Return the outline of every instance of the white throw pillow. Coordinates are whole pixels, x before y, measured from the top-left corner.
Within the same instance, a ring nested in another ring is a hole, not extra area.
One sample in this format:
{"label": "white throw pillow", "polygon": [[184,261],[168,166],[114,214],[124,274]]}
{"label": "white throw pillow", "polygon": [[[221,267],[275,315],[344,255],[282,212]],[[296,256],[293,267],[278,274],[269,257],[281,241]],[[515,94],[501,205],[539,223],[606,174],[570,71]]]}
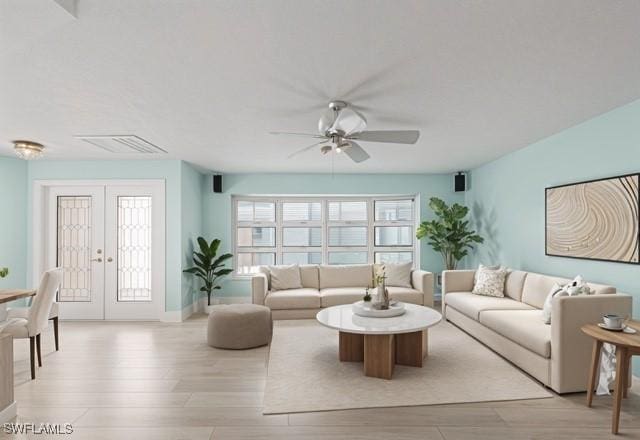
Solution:
{"label": "white throw pillow", "polygon": [[575,296],[584,294],[588,295],[593,293],[592,289],[589,287],[588,283],[586,283],[581,275],[577,275],[571,283],[567,284],[564,288],[570,296]]}
{"label": "white throw pillow", "polygon": [[580,275],[575,277],[573,281],[563,286],[556,283],[553,286],[543,305],[543,321],[547,324],[551,324],[552,302],[553,298],[561,296],[568,296],[589,295],[593,293],[593,291]]}
{"label": "white throw pillow", "polygon": [[501,266],[497,269],[492,269],[481,264],[475,274],[475,281],[472,294],[496,297],[504,297],[504,290],[506,277],[508,273],[508,269]]}
{"label": "white throw pillow", "polygon": [[556,282],[551,289],[544,303],[543,308],[543,321],[546,325],[551,323],[552,301],[554,297],[563,296],[568,296],[568,292],[565,289],[565,287],[561,286]]}
{"label": "white throw pillow", "polygon": [[409,262],[408,263],[396,264],[386,263],[380,266],[384,267],[384,271],[386,278],[386,286],[390,286],[411,288],[411,274],[413,263]]}
{"label": "white throw pillow", "polygon": [[283,266],[269,266],[271,282],[271,290],[273,291],[293,289],[297,289],[302,288],[300,270],[298,264]]}

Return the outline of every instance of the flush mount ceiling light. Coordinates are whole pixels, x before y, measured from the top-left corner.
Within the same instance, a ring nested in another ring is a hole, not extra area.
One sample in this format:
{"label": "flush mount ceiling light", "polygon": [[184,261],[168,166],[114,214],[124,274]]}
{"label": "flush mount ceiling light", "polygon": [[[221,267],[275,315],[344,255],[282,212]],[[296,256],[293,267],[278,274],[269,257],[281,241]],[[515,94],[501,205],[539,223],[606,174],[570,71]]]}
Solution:
{"label": "flush mount ceiling light", "polygon": [[17,140],[13,141],[15,154],[20,158],[26,160],[35,159],[40,157],[43,153],[45,147],[42,144],[30,141],[24,140]]}

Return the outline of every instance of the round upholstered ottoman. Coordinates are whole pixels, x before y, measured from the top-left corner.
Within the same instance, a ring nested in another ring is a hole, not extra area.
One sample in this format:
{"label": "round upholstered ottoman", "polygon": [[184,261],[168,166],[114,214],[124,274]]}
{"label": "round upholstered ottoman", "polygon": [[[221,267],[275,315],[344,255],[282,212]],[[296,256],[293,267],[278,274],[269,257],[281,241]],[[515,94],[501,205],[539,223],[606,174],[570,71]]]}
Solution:
{"label": "round upholstered ottoman", "polygon": [[245,349],[257,347],[269,344],[272,336],[272,325],[271,310],[265,306],[250,304],[233,304],[231,305],[218,305],[213,307],[208,319],[207,341],[209,346],[227,349]]}

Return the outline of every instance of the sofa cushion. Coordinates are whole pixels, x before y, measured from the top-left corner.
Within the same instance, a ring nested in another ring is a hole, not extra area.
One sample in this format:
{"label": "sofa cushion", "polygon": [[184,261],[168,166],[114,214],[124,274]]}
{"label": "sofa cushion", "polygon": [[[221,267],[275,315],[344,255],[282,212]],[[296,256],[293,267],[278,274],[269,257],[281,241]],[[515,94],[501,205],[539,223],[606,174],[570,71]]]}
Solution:
{"label": "sofa cushion", "polygon": [[545,301],[554,284],[557,284],[563,286],[572,281],[571,280],[563,278],[549,276],[530,272],[527,276],[524,283],[522,297],[523,302],[542,310]]}
{"label": "sofa cushion", "polygon": [[471,292],[449,292],[444,297],[445,304],[454,308],[460,312],[473,319],[478,320],[480,312],[487,310],[534,310],[534,308],[528,305],[509,298],[491,297],[472,294]]}
{"label": "sofa cushion", "polygon": [[333,288],[370,286],[372,281],[373,275],[372,265],[319,265],[319,271],[320,289]]}
{"label": "sofa cushion", "polygon": [[319,271],[317,265],[300,265],[300,273],[302,285],[303,288],[308,288],[319,289]]}
{"label": "sofa cushion", "polygon": [[394,299],[402,302],[415,304],[422,305],[424,304],[424,294],[420,291],[412,288],[389,286],[391,287],[387,287],[388,292],[391,299]]}
{"label": "sofa cushion", "polygon": [[299,266],[296,264],[291,265],[269,266],[269,270],[271,278],[271,290],[276,291],[294,289],[299,289],[303,287],[302,285]]}
{"label": "sofa cushion", "polygon": [[274,310],[291,309],[305,309],[320,308],[320,294],[318,290],[307,288],[302,288],[300,289],[293,289],[276,291],[268,293],[265,299],[265,305]]}
{"label": "sofa cushion", "polygon": [[487,310],[480,313],[480,323],[510,340],[524,347],[545,358],[550,358],[551,354],[551,326],[546,325],[543,321],[541,310]]}
{"label": "sofa cushion", "polygon": [[[563,286],[573,281],[569,279],[529,272],[524,283],[522,297],[522,301],[542,310],[545,301],[552,287],[556,283]],[[595,294],[612,294],[616,293],[616,288],[612,286],[592,283],[587,279],[588,286],[593,289]]]}
{"label": "sofa cushion", "polygon": [[411,288],[411,274],[413,265],[412,261],[407,263],[398,264],[388,263],[375,265],[374,270],[384,267],[384,271],[386,278],[385,282],[386,286]]}
{"label": "sofa cushion", "polygon": [[354,303],[364,298],[366,286],[361,287],[345,287],[321,289],[320,292],[321,304],[322,308],[338,305]]}
{"label": "sofa cushion", "polygon": [[526,278],[528,273],[523,271],[515,270],[511,270],[506,276],[504,292],[506,296],[518,301],[522,301],[522,292],[524,284]]}

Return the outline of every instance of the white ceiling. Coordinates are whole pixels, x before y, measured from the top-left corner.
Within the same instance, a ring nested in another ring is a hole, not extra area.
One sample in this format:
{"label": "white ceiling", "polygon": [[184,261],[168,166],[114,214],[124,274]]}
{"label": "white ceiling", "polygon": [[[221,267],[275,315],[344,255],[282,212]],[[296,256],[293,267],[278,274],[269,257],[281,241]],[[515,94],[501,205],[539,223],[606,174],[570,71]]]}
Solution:
{"label": "white ceiling", "polygon": [[26,138],[47,144],[49,159],[148,157],[113,155],[75,139],[73,135],[136,134],[170,152],[162,157],[183,159],[212,170],[227,172],[330,172],[332,161],[315,150],[287,161],[287,154],[312,142],[304,138],[285,138],[267,134],[272,130],[315,132],[322,109],[331,98],[341,98],[363,107],[371,129],[421,129],[422,135],[416,146],[362,143],[373,158],[357,165],[341,155],[335,158],[335,172],[446,172],[469,169],[640,97],[640,0],[492,0],[481,1],[259,0],[78,0],[76,19],[52,0],[2,0],[0,10],[0,154],[11,155],[10,140]]}

